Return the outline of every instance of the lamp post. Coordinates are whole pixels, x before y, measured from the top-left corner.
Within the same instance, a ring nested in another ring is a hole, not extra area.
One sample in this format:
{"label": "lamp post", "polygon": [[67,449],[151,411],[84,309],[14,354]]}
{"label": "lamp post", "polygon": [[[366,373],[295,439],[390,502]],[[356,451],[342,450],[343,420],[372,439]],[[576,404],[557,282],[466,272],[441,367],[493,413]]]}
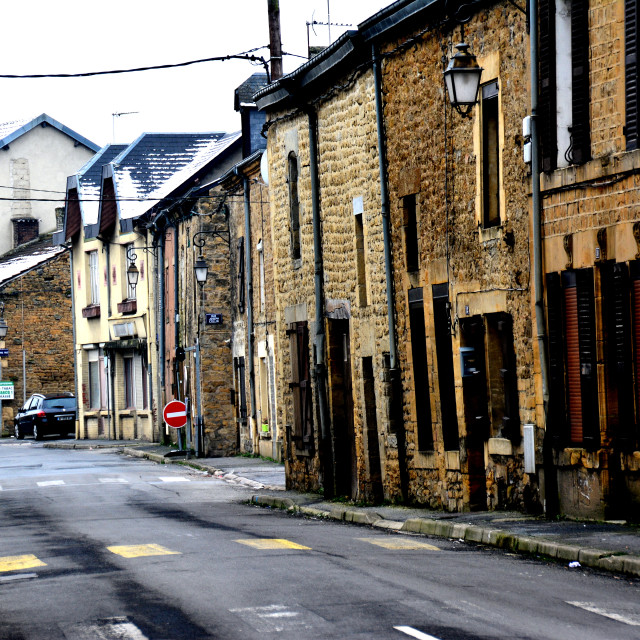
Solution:
{"label": "lamp post", "polygon": [[451,104],[462,117],[468,117],[472,108],[476,104],[481,75],[483,70],[477,63],[476,56],[468,52],[469,45],[463,42],[455,46],[459,51],[450,59],[447,67],[443,73]]}

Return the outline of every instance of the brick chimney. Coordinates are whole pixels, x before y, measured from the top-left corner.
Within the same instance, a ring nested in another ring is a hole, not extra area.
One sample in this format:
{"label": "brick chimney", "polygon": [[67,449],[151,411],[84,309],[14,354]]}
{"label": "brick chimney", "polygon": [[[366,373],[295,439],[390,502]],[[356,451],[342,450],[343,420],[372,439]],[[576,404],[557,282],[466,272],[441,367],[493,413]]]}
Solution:
{"label": "brick chimney", "polygon": [[12,218],[13,228],[13,244],[15,248],[30,241],[38,238],[39,234],[39,223],[38,219],[30,217],[25,218]]}

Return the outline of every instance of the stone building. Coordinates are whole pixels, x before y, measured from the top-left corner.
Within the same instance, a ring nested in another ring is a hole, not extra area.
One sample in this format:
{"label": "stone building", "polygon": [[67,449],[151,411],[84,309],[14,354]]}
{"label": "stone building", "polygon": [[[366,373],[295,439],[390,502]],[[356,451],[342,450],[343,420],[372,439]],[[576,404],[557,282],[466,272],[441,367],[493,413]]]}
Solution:
{"label": "stone building", "polygon": [[579,517],[640,519],[640,304],[640,229],[638,65],[638,3],[616,0],[575,2],[540,0],[540,112],[542,230],[548,336],[548,431],[551,438],[553,471],[547,484],[557,492],[560,512]]}
{"label": "stone building", "polygon": [[[540,508],[537,476],[524,474],[523,424],[536,422],[531,322],[528,177],[521,146],[522,118],[528,114],[527,69],[528,42],[525,15],[509,2],[490,2],[467,18],[463,33],[454,13],[446,14],[441,3],[423,3],[412,29],[385,43],[382,81],[385,101],[385,120],[399,360],[402,380],[408,495],[418,502],[450,510],[510,508]],[[477,104],[466,118],[452,108],[443,83],[444,64],[455,53],[453,46],[464,38],[483,70]],[[371,28],[366,21],[360,28]]]}
{"label": "stone building", "polygon": [[4,254],[0,259],[0,302],[3,316],[9,327],[3,346],[9,354],[1,359],[1,380],[13,384],[13,400],[2,400],[2,434],[7,435],[13,434],[13,418],[16,412],[33,393],[49,393],[75,390],[73,346],[72,306],[69,252],[63,249],[51,246],[51,234],[46,234]]}
{"label": "stone building", "polygon": [[[277,318],[279,419],[290,429],[284,442],[289,486],[370,499],[401,499],[452,510],[499,508],[540,508],[537,474],[524,474],[523,425],[536,423],[531,327],[528,177],[522,154],[521,121],[528,112],[526,19],[511,2],[488,2],[461,16],[459,3],[400,0],[359,25],[305,65],[257,94],[257,105],[267,112]],[[467,119],[453,111],[444,93],[443,66],[461,35],[463,21],[464,36],[484,69],[479,104]]]}

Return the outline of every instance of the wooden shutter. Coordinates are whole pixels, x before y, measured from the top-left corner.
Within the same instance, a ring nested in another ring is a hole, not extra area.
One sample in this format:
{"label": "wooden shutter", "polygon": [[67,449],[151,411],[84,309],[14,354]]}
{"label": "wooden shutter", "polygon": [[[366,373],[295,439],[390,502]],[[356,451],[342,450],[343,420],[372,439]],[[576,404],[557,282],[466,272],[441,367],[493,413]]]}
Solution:
{"label": "wooden shutter", "polygon": [[539,97],[540,131],[542,170],[546,172],[554,170],[557,164],[556,111],[556,62],[555,39],[555,0],[540,0],[539,5]]}
{"label": "wooden shutter", "polygon": [[547,303],[548,339],[549,369],[549,394],[548,421],[547,425],[555,446],[559,448],[564,445],[567,424],[566,419],[565,364],[565,348],[564,343],[562,290],[560,274],[556,273],[551,273],[546,275]]}
{"label": "wooden shutter", "polygon": [[600,447],[599,408],[595,318],[594,287],[593,269],[582,269],[576,271],[576,292],[579,335],[580,365],[580,372],[582,396],[583,436],[583,443],[585,447],[593,449]]}
{"label": "wooden shutter", "polygon": [[635,390],[636,414],[636,426],[632,444],[636,444],[639,436],[640,426],[640,263],[636,261],[631,263],[632,301],[632,326],[633,332],[634,354]]}
{"label": "wooden shutter", "polygon": [[502,365],[500,372],[503,381],[504,395],[504,409],[502,434],[516,444],[521,440],[516,362],[513,338],[513,321],[510,314],[500,314],[500,318],[497,323],[497,328],[499,333],[502,356]]}
{"label": "wooden shutter", "polygon": [[571,0],[571,34],[572,56],[572,113],[571,146],[567,154],[569,161],[576,164],[582,164],[590,159],[590,108],[589,73],[589,0]]}
{"label": "wooden shutter", "polygon": [[627,150],[638,149],[639,108],[638,99],[639,90],[638,61],[638,37],[640,13],[640,0],[625,0],[625,92],[626,122],[625,131]]}
{"label": "wooden shutter", "polygon": [[237,292],[238,300],[238,310],[241,314],[244,313],[245,303],[245,266],[244,243],[244,237],[240,237],[237,242],[237,258],[238,262],[237,266],[238,276],[237,274],[238,286]]}
{"label": "wooden shutter", "polygon": [[290,337],[291,381],[289,385],[293,392],[293,405],[294,427],[293,436],[299,449],[308,449],[313,443],[313,410],[310,379],[310,367],[308,326],[306,322],[299,322],[292,325],[288,332]]}
{"label": "wooden shutter", "polygon": [[580,343],[579,336],[577,290],[575,272],[563,272],[563,289],[565,324],[565,337],[568,405],[569,415],[569,441],[573,444],[581,444],[583,436],[582,405],[582,393],[580,369]]}

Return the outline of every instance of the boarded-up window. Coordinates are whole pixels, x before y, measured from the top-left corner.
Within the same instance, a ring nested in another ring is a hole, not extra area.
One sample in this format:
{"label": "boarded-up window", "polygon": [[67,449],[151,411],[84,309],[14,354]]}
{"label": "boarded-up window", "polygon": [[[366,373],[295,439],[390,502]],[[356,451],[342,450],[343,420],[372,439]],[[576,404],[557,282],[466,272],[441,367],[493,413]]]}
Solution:
{"label": "boarded-up window", "polygon": [[295,152],[289,152],[288,159],[287,177],[289,196],[290,222],[291,246],[291,251],[292,259],[299,259],[301,256],[300,233],[300,215],[298,185],[298,160]]}
{"label": "boarded-up window", "polygon": [[500,225],[500,160],[498,82],[494,81],[482,87],[482,99],[481,103],[482,117],[482,222],[484,228]]}

